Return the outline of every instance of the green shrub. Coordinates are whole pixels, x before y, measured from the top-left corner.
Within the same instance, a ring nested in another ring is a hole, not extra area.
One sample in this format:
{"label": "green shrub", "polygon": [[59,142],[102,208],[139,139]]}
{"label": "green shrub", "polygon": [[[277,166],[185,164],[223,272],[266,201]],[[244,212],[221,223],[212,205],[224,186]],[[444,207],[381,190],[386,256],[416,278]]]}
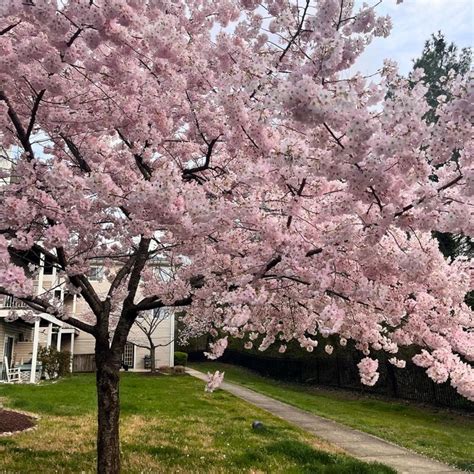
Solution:
{"label": "green shrub", "polygon": [[45,348],[47,347],[41,347],[38,353],[38,357],[41,362],[43,375],[47,375],[49,379],[52,379],[66,375],[70,373],[70,369],[71,353],[68,351],[59,351],[53,347]]}
{"label": "green shrub", "polygon": [[174,355],[174,361],[175,365],[186,366],[187,364],[188,354],[184,352],[175,352]]}

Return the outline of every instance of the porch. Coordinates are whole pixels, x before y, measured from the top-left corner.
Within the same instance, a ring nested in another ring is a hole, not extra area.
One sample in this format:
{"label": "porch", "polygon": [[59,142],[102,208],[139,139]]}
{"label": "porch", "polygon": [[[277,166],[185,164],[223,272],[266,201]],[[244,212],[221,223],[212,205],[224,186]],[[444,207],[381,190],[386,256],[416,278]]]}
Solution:
{"label": "porch", "polygon": [[40,314],[35,321],[21,320],[22,307],[18,305],[15,309],[21,317],[13,321],[7,320],[8,312],[6,307],[0,308],[0,382],[19,382],[36,383],[41,379],[41,364],[38,358],[38,351],[40,347],[55,347],[59,350],[68,350],[71,354],[71,368],[72,366],[72,356],[74,352],[74,341],[79,332],[74,328],[52,316],[44,313]]}

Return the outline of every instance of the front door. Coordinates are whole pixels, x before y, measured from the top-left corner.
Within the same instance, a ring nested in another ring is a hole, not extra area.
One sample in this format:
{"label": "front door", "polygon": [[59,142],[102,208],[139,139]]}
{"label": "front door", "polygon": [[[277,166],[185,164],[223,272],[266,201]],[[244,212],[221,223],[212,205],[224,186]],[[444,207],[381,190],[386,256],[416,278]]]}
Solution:
{"label": "front door", "polygon": [[14,337],[10,336],[6,335],[8,336],[5,336],[4,349],[4,355],[7,359],[9,368],[11,368],[13,359],[14,338]]}

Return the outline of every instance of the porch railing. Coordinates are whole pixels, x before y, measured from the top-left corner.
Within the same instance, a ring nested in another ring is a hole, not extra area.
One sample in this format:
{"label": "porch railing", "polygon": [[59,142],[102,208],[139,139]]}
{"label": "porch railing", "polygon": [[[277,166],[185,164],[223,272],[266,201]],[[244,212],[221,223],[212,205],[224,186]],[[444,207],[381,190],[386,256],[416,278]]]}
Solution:
{"label": "porch railing", "polygon": [[0,305],[4,308],[25,308],[28,306],[22,301],[17,299],[12,296],[5,296],[2,304]]}

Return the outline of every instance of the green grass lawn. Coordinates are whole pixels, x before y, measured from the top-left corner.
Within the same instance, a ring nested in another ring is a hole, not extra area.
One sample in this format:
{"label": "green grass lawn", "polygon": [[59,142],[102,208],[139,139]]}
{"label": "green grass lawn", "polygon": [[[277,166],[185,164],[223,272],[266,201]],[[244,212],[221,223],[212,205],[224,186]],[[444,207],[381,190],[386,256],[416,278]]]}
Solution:
{"label": "green grass lawn", "polygon": [[383,400],[343,391],[330,390],[280,382],[259,375],[247,369],[227,364],[213,362],[193,363],[194,368],[203,371],[225,370],[225,380],[237,383],[318,415],[335,420],[344,424],[375,435],[420,453],[456,466],[462,469],[474,471],[474,414],[459,415],[442,409],[427,408],[399,401]]}
{"label": "green grass lawn", "polygon": [[[121,434],[124,472],[209,473],[246,472],[317,473],[394,473],[390,468],[377,464],[366,464],[343,454],[334,447],[220,390],[212,394],[204,393],[204,383],[185,375],[153,377],[137,374],[123,374],[121,382],[121,399],[122,403]],[[38,386],[24,385],[0,385],[0,398],[5,406],[38,414],[40,418],[37,430],[8,437],[0,437],[0,472],[30,472],[40,470],[44,472],[89,472],[95,469],[96,403],[94,375],[74,375],[55,383],[46,383]],[[264,423],[266,429],[259,431],[251,429],[251,422],[258,419]]]}

